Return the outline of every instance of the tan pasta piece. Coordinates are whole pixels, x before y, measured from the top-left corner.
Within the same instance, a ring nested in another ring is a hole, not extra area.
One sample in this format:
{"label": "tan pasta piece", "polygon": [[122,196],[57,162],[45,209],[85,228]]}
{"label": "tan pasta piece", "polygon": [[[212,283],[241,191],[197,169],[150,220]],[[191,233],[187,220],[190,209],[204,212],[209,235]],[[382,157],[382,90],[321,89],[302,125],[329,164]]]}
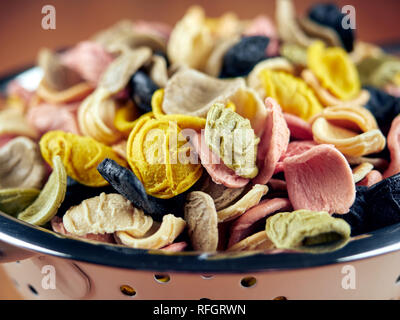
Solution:
{"label": "tan pasta piece", "polygon": [[22,110],[14,108],[5,109],[0,111],[0,135],[12,135],[25,136],[34,139],[38,139],[39,135],[38,131],[30,125],[24,116]]}
{"label": "tan pasta piece", "polygon": [[192,69],[183,69],[173,75],[165,88],[162,109],[165,114],[182,114],[201,117],[206,117],[208,111],[216,101],[223,103],[228,101],[237,92],[239,88],[244,88],[245,84],[244,80],[239,78],[234,80],[223,80],[212,77]]}
{"label": "tan pasta piece", "polygon": [[256,184],[239,200],[237,202],[226,208],[217,212],[218,216],[218,221],[219,223],[228,221],[238,217],[252,207],[258,204],[263,196],[268,193],[268,187],[265,185]]}
{"label": "tan pasta piece", "polygon": [[182,19],[178,21],[171,33],[168,43],[167,50],[168,56],[173,64],[178,64],[199,70],[203,69],[210,54],[214,46],[214,40],[210,30],[205,23],[206,17],[202,8],[196,6],[190,8]]}
{"label": "tan pasta piece", "polygon": [[265,89],[263,83],[261,82],[259,73],[263,70],[267,69],[271,70],[282,71],[293,74],[295,70],[293,65],[286,58],[282,57],[274,57],[276,58],[271,58],[260,62],[255,66],[248,76],[247,81],[249,87],[253,89],[258,93],[263,101],[266,97]]}
{"label": "tan pasta piece", "polygon": [[153,219],[149,216],[144,214],[142,210],[136,208],[127,200],[119,194],[109,194],[101,193],[99,196],[85,200],[79,205],[71,208],[66,212],[63,218],[63,223],[66,230],[70,233],[78,236],[82,236],[88,234],[110,234],[119,231],[123,231],[135,237],[140,237],[146,234],[153,224]]}
{"label": "tan pasta piece", "polygon": [[26,137],[17,137],[9,142],[0,149],[0,189],[7,188],[34,188],[41,189],[46,175],[46,170],[37,144]]}
{"label": "tan pasta piece", "polygon": [[39,85],[36,91],[37,96],[45,101],[49,103],[56,104],[66,104],[82,100],[91,93],[94,89],[90,82],[81,82],[67,89],[61,91],[57,91],[50,88],[43,80]]}
{"label": "tan pasta piece", "polygon": [[102,143],[108,145],[110,145],[116,142],[122,138],[122,134],[114,127],[114,120],[118,106],[116,100],[109,97],[109,94],[107,90],[102,88],[98,88],[89,96],[83,101],[79,107],[78,114],[79,127],[82,134],[89,136]]}
{"label": "tan pasta piece", "polygon": [[166,86],[169,77],[168,74],[168,70],[166,60],[162,57],[158,55],[153,54],[152,58],[151,59],[151,64],[149,72],[149,75],[155,84],[162,88]]}
{"label": "tan pasta piece", "polygon": [[213,77],[218,77],[221,71],[224,57],[228,50],[232,47],[239,42],[240,38],[238,37],[229,38],[223,39],[218,43],[217,43],[215,47],[211,53],[208,59],[204,69],[205,73]]}
{"label": "tan pasta piece", "polygon": [[324,118],[320,117],[313,122],[312,129],[314,140],[320,144],[331,144],[344,154],[348,156],[358,157],[361,156],[379,152],[384,149],[386,142],[385,138],[380,130],[376,129],[360,134],[354,132],[331,124]]}
{"label": "tan pasta piece", "polygon": [[99,87],[106,89],[110,95],[115,94],[124,89],[132,75],[141,67],[149,61],[152,55],[152,50],[146,47],[142,47],[137,49],[132,50],[128,49],[123,51],[120,56],[115,59],[108,67],[103,74],[101,78],[99,83]]}
{"label": "tan pasta piece", "polygon": [[304,17],[297,20],[300,26],[306,34],[310,37],[317,38],[324,41],[328,46],[337,47],[342,47],[342,42],[339,37],[338,33],[332,29],[324,26],[313,21],[306,17]]}
{"label": "tan pasta piece", "polygon": [[345,106],[349,107],[358,106],[364,106],[368,102],[370,98],[370,93],[366,90],[361,90],[359,94],[354,98],[350,100],[344,101],[337,98],[333,95],[326,89],[322,87],[319,81],[309,68],[302,71],[301,76],[303,79],[313,90],[322,104],[325,106]]}
{"label": "tan pasta piece", "polygon": [[134,237],[127,233],[128,232],[118,231],[114,234],[117,241],[127,246],[135,248],[146,249],[159,249],[174,242],[175,239],[181,234],[184,229],[186,225],[185,221],[181,218],[175,217],[172,213],[164,216],[161,224],[157,230],[150,235],[146,235],[144,238],[140,238]]}
{"label": "tan pasta piece", "polygon": [[292,0],[277,0],[276,5],[276,21],[279,35],[283,42],[292,43],[298,44],[302,46],[307,47],[315,40],[307,36],[300,27],[297,21],[295,8]]}
{"label": "tan pasta piece", "polygon": [[367,163],[362,163],[352,170],[354,179],[354,182],[357,183],[364,179],[373,169],[375,167],[370,163],[365,162]]}
{"label": "tan pasta piece", "polygon": [[231,252],[242,251],[261,251],[270,250],[275,248],[275,246],[271,240],[268,237],[265,231],[264,230],[259,232],[258,232],[246,238],[235,244],[227,249],[227,251]]}
{"label": "tan pasta piece", "polygon": [[210,176],[208,176],[203,183],[199,190],[211,196],[214,202],[216,210],[220,210],[225,208],[231,204],[236,200],[244,193],[245,187],[237,188],[228,188],[222,184],[218,184],[214,182]]}
{"label": "tan pasta piece", "polygon": [[187,223],[189,236],[194,250],[205,252],[213,252],[217,250],[218,242],[218,218],[213,199],[206,193],[199,191],[195,191],[190,193],[189,193],[186,199],[186,203],[184,209],[185,215],[184,215],[186,223]]}
{"label": "tan pasta piece", "polygon": [[329,107],[324,109],[317,117],[322,117],[331,122],[334,121],[338,121],[340,126],[351,130],[358,131],[366,132],[371,130],[378,129],[378,126],[375,118],[369,110],[363,107],[359,106],[352,106],[338,105],[340,106]]}
{"label": "tan pasta piece", "polygon": [[72,87],[84,81],[77,72],[63,64],[62,63],[60,57],[55,53],[47,49],[43,49],[39,52],[38,61],[38,65],[43,71],[43,80],[48,87],[56,91],[62,91]]}

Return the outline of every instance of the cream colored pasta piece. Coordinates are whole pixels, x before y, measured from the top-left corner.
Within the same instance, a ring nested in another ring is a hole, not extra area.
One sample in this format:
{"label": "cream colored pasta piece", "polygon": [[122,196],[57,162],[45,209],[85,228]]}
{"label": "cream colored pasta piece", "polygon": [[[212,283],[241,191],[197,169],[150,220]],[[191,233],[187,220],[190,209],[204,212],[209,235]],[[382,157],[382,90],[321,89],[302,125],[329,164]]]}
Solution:
{"label": "cream colored pasta piece", "polygon": [[152,54],[151,63],[150,61],[151,66],[149,71],[149,75],[150,77],[157,86],[161,87],[165,87],[169,78],[168,73],[167,63],[165,59],[161,56]]}
{"label": "cream colored pasta piece", "polygon": [[4,109],[0,111],[0,135],[12,135],[25,136],[34,139],[38,139],[39,135],[38,131],[30,125],[24,116],[22,110],[14,108],[7,108],[9,109]]}
{"label": "cream colored pasta piece", "polygon": [[17,137],[9,142],[0,149],[0,189],[5,188],[35,188],[40,189],[43,185],[46,173],[45,167],[39,151],[38,145],[29,139],[24,137]]}
{"label": "cream colored pasta piece", "polygon": [[201,70],[205,65],[208,58],[214,46],[214,40],[211,31],[207,26],[204,12],[201,8],[196,6],[189,9],[185,15],[175,26],[169,38],[167,49],[168,56],[173,64],[177,64],[184,65],[188,67]]}
{"label": "cream colored pasta piece", "polygon": [[116,23],[110,27],[106,29],[100,31],[93,35],[91,39],[96,42],[100,44],[107,49],[115,43],[115,39],[118,39],[125,36],[132,35],[134,26],[131,20],[127,20],[122,20]]}
{"label": "cream colored pasta piece", "polygon": [[245,83],[243,79],[227,80],[222,80],[211,77],[192,69],[183,69],[176,73],[168,82],[165,88],[162,108],[165,114],[182,114],[196,116],[205,118],[208,111],[216,101],[223,103],[227,101],[241,88],[245,88]]}
{"label": "cream colored pasta piece", "polygon": [[79,127],[82,134],[89,136],[102,143],[110,145],[121,139],[122,135],[114,126],[114,120],[117,109],[118,108],[116,100],[109,97],[109,92],[105,89],[99,88],[83,101],[79,107],[78,114]]}
{"label": "cream colored pasta piece", "polygon": [[334,145],[339,151],[348,156],[358,157],[361,156],[379,152],[384,149],[386,142],[385,138],[379,129],[375,129],[359,134],[353,131],[339,127],[329,123],[325,118],[320,117],[313,122],[312,129],[314,139],[317,143],[330,144]]}
{"label": "cream colored pasta piece", "polygon": [[314,253],[319,253],[333,251],[342,247],[349,241],[351,229],[347,222],[342,219],[334,218],[327,212],[317,212],[306,210],[298,210],[291,212],[284,212],[278,213],[267,219],[266,224],[266,233],[268,237],[278,249],[290,249]]}
{"label": "cream colored pasta piece", "polygon": [[127,160],[127,141],[125,140],[123,140],[111,146],[111,147],[122,159]]}
{"label": "cream colored pasta piece", "polygon": [[357,183],[364,179],[368,174],[369,173],[373,170],[374,166],[370,163],[366,163],[368,162],[358,165],[357,167],[352,170],[354,179],[354,182]]}
{"label": "cream colored pasta piece", "polygon": [[313,42],[313,39],[307,36],[300,27],[297,21],[295,9],[294,5],[292,0],[277,0],[276,5],[276,21],[280,38],[285,42],[298,44],[302,46],[307,47]]}
{"label": "cream colored pasta piece", "polygon": [[186,199],[186,203],[184,209],[185,214],[184,217],[188,227],[189,236],[194,250],[206,252],[213,252],[217,250],[218,242],[218,218],[213,199],[206,193],[199,191],[196,191],[189,193]]}
{"label": "cream colored pasta piece", "polygon": [[238,175],[245,178],[254,178],[258,173],[258,169],[256,165],[257,153],[257,146],[260,140],[255,134],[250,124],[249,120],[242,117],[238,114],[221,104],[216,104],[208,111],[206,126],[204,134],[206,143],[211,150],[222,159],[224,164]]}
{"label": "cream colored pasta piece", "polygon": [[229,247],[227,251],[231,252],[236,251],[259,251],[270,250],[275,248],[275,245],[273,243],[268,237],[265,231],[264,230],[259,232],[258,232],[242,240],[230,247]]}
{"label": "cream colored pasta piece", "polygon": [[[117,241],[127,246],[135,248],[146,249],[159,249],[174,242],[175,239],[181,234],[184,229],[186,225],[185,221],[181,218],[176,217],[172,214],[164,215],[161,225],[157,229],[152,227],[152,230],[142,238],[134,237],[126,232],[118,231],[114,234]],[[157,225],[155,222],[155,228]]]}
{"label": "cream colored pasta piece", "polygon": [[149,216],[144,214],[142,210],[136,208],[127,200],[119,194],[109,194],[101,193],[99,196],[85,200],[79,205],[70,208],[63,217],[63,223],[65,228],[68,232],[78,236],[82,236],[88,234],[110,234],[118,231],[122,231],[126,232],[132,236],[140,237],[146,234],[153,224],[153,219]]}
{"label": "cream colored pasta piece", "polygon": [[221,184],[216,184],[209,175],[204,181],[201,187],[200,186],[200,191],[204,192],[211,196],[214,202],[216,210],[221,210],[225,208],[231,204],[241,196],[245,191],[245,187],[237,188],[229,188]]}
{"label": "cream colored pasta piece", "polygon": [[129,50],[134,50],[140,48],[147,48],[153,51],[158,51],[165,52],[166,48],[166,43],[164,38],[154,33],[140,32],[133,30],[131,34],[124,34],[117,37],[115,39],[108,43],[107,48],[110,52],[116,53],[120,53]]}
{"label": "cream colored pasta piece", "polygon": [[349,156],[345,155],[346,159],[351,166],[355,165],[359,165],[365,163],[369,163],[373,165],[373,166],[381,171],[383,171],[387,168],[389,164],[388,161],[382,158],[359,157],[357,157]]}
{"label": "cream colored pasta piece", "polygon": [[366,90],[361,90],[357,96],[350,100],[344,101],[337,98],[329,92],[329,91],[322,87],[316,76],[310,71],[310,70],[306,69],[302,71],[301,75],[304,80],[314,91],[318,98],[324,106],[346,106],[350,107],[355,106],[363,106],[367,103],[370,98],[370,93]]}
{"label": "cream colored pasta piece", "polygon": [[253,69],[248,76],[247,81],[249,87],[255,90],[263,100],[266,98],[266,95],[264,87],[260,79],[260,75],[259,74],[262,70],[267,69],[279,71],[284,71],[288,73],[292,73],[293,74],[295,70],[293,65],[286,58],[282,57],[275,57],[277,58],[272,58],[259,62]]}
{"label": "cream colored pasta piece", "polygon": [[123,51],[120,56],[115,59],[108,67],[103,74],[99,82],[99,86],[107,90],[110,95],[115,94],[124,89],[132,75],[141,67],[145,64],[151,59],[152,53],[151,49],[144,47],[132,50],[128,49]]}
{"label": "cream colored pasta piece", "polygon": [[366,132],[371,130],[378,129],[378,126],[375,118],[371,112],[367,109],[363,107],[359,106],[354,106],[338,105],[340,106],[329,107],[324,109],[317,117],[322,117],[329,121],[339,121],[341,127],[345,127],[352,130]]}
{"label": "cream colored pasta piece", "polygon": [[34,202],[23,211],[18,214],[17,218],[31,224],[40,226],[44,225],[52,219],[56,214],[58,209],[64,200],[67,187],[67,174],[65,169],[59,156],[55,156],[53,159],[53,171],[41,192]]}
{"label": "cream colored pasta piece", "polygon": [[236,44],[241,39],[238,37],[229,38],[223,39],[218,43],[217,43],[215,47],[212,51],[208,59],[204,69],[205,73],[209,75],[214,77],[218,77],[221,71],[224,57],[228,50]]}
{"label": "cream colored pasta piece", "polygon": [[233,204],[228,207],[217,212],[218,218],[219,223],[231,220],[241,215],[249,209],[254,206],[258,204],[263,196],[268,193],[268,188],[266,185],[262,185],[256,184],[239,200]]}

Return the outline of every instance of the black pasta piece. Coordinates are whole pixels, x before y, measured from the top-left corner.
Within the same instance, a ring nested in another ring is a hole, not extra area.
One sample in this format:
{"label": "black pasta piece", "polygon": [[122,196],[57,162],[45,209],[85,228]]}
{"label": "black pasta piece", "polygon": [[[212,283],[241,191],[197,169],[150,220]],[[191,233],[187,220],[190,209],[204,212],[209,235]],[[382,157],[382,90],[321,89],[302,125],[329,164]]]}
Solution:
{"label": "black pasta piece", "polygon": [[132,76],[129,82],[130,93],[131,97],[135,104],[142,112],[146,113],[152,111],[151,101],[153,93],[159,88],[147,74],[143,71],[139,70]]}
{"label": "black pasta piece", "polygon": [[97,169],[104,179],[108,181],[115,190],[127,199],[132,202],[133,205],[143,210],[147,214],[157,221],[161,221],[163,216],[167,214],[173,214],[176,216],[183,216],[183,207],[185,198],[185,194],[182,194],[170,199],[160,199],[147,194],[142,183],[131,170],[121,166],[111,159],[105,159],[99,164]]}
{"label": "black pasta piece", "polygon": [[356,199],[353,205],[350,209],[349,213],[342,215],[335,214],[334,216],[343,219],[351,225],[351,235],[354,236],[366,233],[395,224],[400,222],[400,173],[385,179],[369,188],[360,186],[357,187]]}
{"label": "black pasta piece", "polygon": [[75,180],[68,176],[67,179],[67,188],[65,198],[63,202],[58,210],[57,215],[59,216],[63,216],[67,210],[73,206],[79,205],[84,200],[98,196],[103,192],[106,193],[112,193],[116,191],[110,186],[100,187],[91,187],[83,185],[79,183]]}
{"label": "black pasta piece", "polygon": [[369,91],[370,95],[370,99],[364,107],[368,109],[374,116],[377,121],[379,127],[385,136],[387,136],[392,122],[396,116],[400,114],[400,99],[393,96],[377,88],[370,86],[366,86],[363,88]]}
{"label": "black pasta piece", "polygon": [[346,51],[350,52],[354,50],[355,33],[353,29],[344,29],[342,25],[342,21],[345,16],[341,11],[335,4],[331,3],[325,3],[323,4],[317,4],[310,8],[308,15],[309,19],[316,23],[330,28],[334,30],[339,36]]}
{"label": "black pasta piece", "polygon": [[249,37],[244,37],[236,44],[229,49],[224,56],[223,61],[222,69],[220,74],[220,78],[226,78],[239,77],[248,75],[257,63],[268,58],[266,54],[266,49],[269,44],[270,40],[268,37],[262,36],[253,36]]}
{"label": "black pasta piece", "polygon": [[400,173],[385,179],[369,188],[366,195],[368,206],[367,210],[369,211],[370,223],[377,229],[392,225],[400,222]]}
{"label": "black pasta piece", "polygon": [[365,197],[368,187],[362,186],[356,186],[356,197],[354,202],[350,210],[347,214],[334,214],[333,217],[342,219],[346,221],[351,227],[351,236],[355,236],[369,232],[374,230],[374,227],[370,225],[369,220],[368,211],[366,210],[367,204]]}

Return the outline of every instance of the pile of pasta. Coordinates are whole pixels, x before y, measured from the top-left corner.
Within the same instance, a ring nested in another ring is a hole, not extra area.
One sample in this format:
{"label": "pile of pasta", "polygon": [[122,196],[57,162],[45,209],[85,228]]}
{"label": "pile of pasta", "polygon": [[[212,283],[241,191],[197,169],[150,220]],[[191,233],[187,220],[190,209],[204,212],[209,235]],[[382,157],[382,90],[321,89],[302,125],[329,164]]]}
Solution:
{"label": "pile of pasta", "polygon": [[261,15],[251,20],[241,20],[232,12],[216,18],[207,17],[202,7],[193,7],[172,27],[162,23],[124,20],[63,52],[41,49],[37,63],[44,75],[35,91],[28,91],[16,79],[7,86],[7,98],[0,111],[0,211],[32,224],[48,228],[65,236],[144,249],[158,249],[175,252],[189,250],[205,252],[228,251],[262,251],[269,253],[284,250],[318,253],[340,249],[356,236],[400,222],[400,60],[375,46],[356,39],[354,30],[342,27],[344,15],[334,4],[317,4],[303,17],[298,17],[291,0],[276,0],[275,24],[267,15]]}

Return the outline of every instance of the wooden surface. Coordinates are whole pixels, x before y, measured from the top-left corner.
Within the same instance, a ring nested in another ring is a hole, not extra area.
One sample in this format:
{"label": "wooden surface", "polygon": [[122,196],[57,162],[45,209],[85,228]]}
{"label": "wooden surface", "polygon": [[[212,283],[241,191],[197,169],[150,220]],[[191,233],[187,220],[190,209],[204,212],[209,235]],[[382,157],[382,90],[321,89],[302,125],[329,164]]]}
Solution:
{"label": "wooden surface", "polygon": [[[274,17],[274,0],[201,0],[197,1],[181,0],[65,0],[2,0],[0,4],[0,38],[2,47],[0,51],[0,75],[35,60],[36,54],[41,47],[58,48],[73,44],[88,37],[100,28],[104,28],[123,18],[162,21],[173,25],[191,5],[198,4],[204,7],[209,16],[218,16],[225,12],[230,10],[237,13],[240,18],[251,18],[263,13]],[[349,2],[356,8],[357,34],[362,40],[378,43],[385,43],[400,39],[400,20],[398,16],[400,9],[400,0],[353,0]],[[43,6],[50,3],[56,7],[56,30],[42,30],[41,25],[42,15],[41,10]],[[19,297],[12,282],[7,278],[0,266],[0,299],[14,299]],[[313,0],[294,0],[299,13],[304,13],[311,3],[320,2]],[[350,3],[346,0],[336,0],[339,7]]]}

